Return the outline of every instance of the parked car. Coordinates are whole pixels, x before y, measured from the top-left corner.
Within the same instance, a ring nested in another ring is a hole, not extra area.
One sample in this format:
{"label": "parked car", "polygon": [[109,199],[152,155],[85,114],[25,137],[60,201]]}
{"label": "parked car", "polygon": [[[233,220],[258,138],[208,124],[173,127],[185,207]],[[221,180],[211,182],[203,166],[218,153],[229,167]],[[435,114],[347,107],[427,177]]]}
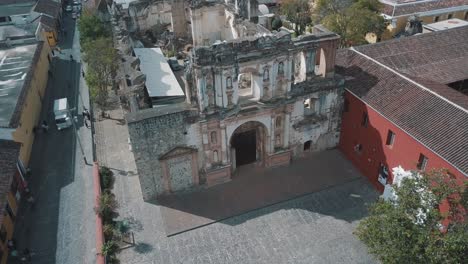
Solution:
{"label": "parked car", "polygon": [[170,68],[174,71],[178,71],[183,69],[183,67],[179,64],[177,59],[174,57],[172,57],[168,59],[168,61]]}
{"label": "parked car", "polygon": [[73,8],[71,5],[67,5],[65,10],[68,12],[70,12],[74,9]]}

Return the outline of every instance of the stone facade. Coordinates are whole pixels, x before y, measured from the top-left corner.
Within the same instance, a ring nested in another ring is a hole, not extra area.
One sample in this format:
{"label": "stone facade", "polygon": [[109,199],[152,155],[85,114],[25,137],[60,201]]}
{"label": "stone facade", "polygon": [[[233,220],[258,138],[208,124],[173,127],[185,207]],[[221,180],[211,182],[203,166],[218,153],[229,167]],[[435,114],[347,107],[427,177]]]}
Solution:
{"label": "stone facade", "polygon": [[[335,57],[339,36],[321,27],[315,27],[315,33],[294,38],[286,31],[272,32],[255,23],[256,13],[250,10],[257,1],[237,1],[235,2],[192,2],[191,11],[193,48],[190,62],[185,71],[186,103],[156,108],[132,111],[127,115],[130,137],[145,200],[154,199],[161,195],[216,185],[230,180],[240,166],[251,164],[260,167],[269,167],[289,165],[290,161],[313,151],[319,151],[334,147],[338,144],[343,96],[343,80],[334,74]],[[205,27],[206,19],[213,16],[221,21]]]}

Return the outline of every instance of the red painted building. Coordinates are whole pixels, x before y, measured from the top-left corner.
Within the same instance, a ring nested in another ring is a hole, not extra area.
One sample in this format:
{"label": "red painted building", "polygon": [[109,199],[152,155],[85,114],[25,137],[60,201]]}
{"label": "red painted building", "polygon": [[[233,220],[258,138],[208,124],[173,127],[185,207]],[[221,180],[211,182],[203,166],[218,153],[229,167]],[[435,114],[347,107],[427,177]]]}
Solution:
{"label": "red painted building", "polygon": [[342,119],[342,127],[339,147],[349,160],[375,185],[378,190],[383,191],[385,182],[392,183],[391,169],[400,165],[406,170],[440,168],[447,168],[457,179],[466,180],[468,175],[468,96],[450,87],[450,85],[468,79],[468,27],[415,36],[341,51],[338,59],[337,72],[345,76],[345,104]]}

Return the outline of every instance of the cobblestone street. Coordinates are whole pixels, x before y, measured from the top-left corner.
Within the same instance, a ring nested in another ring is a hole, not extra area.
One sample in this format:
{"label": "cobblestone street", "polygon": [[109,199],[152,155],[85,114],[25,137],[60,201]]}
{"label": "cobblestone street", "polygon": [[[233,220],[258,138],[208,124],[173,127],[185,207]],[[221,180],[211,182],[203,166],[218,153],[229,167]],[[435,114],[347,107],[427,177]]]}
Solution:
{"label": "cobblestone street", "polygon": [[160,207],[143,201],[136,168],[128,142],[128,131],[123,122],[123,111],[117,108],[108,112],[111,118],[98,121],[96,127],[97,156],[100,163],[113,169],[116,176],[114,190],[120,204],[119,217],[128,221],[135,236],[136,246],[123,250],[119,255],[121,262],[129,264],[180,263],[317,263],[376,263],[368,253],[365,247],[352,233],[357,223],[366,213],[365,203],[375,200],[378,195],[373,188],[363,177],[337,186],[276,205],[260,209],[175,236],[167,237],[164,228]]}

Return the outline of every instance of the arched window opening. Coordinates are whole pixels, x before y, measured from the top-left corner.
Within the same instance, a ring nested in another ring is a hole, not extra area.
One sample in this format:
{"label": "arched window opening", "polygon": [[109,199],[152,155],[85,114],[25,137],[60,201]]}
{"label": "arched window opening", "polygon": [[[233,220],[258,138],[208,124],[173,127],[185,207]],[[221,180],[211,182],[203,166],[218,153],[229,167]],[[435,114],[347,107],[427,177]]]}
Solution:
{"label": "arched window opening", "polygon": [[280,128],[282,125],[282,120],[281,116],[277,116],[279,117],[276,117],[275,127],[278,128]]}
{"label": "arched window opening", "polygon": [[263,81],[269,81],[269,70],[266,68],[265,67],[263,74]]}
{"label": "arched window opening", "polygon": [[226,86],[228,89],[232,89],[232,78],[231,77],[227,77],[226,82]]}
{"label": "arched window opening", "polygon": [[307,141],[304,143],[304,151],[306,151],[310,150],[311,146],[311,140]]}
{"label": "arched window opening", "polygon": [[210,135],[211,139],[211,143],[213,144],[217,144],[217,135],[216,131],[213,131],[213,133],[212,131]]}
{"label": "arched window opening", "polygon": [[283,76],[284,74],[284,66],[283,62],[280,62],[278,65],[278,76]]}

